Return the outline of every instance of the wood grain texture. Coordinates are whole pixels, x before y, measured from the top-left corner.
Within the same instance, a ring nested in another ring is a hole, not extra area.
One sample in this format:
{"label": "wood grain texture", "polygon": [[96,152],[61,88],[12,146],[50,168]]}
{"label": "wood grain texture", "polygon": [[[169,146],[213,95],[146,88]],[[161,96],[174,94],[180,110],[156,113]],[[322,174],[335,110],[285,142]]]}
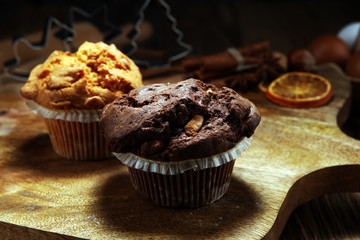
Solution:
{"label": "wood grain texture", "polygon": [[[0,115],[0,225],[10,237],[14,233],[27,233],[39,230],[39,236],[50,236],[96,239],[171,239],[175,238],[208,239],[278,239],[288,218],[295,208],[309,200],[328,193],[351,192],[360,191],[360,180],[358,176],[360,169],[360,142],[344,134],[338,127],[338,114],[349,97],[350,89],[350,82],[331,67],[319,69],[320,74],[329,78],[334,88],[334,97],[327,106],[311,109],[290,109],[278,106],[266,100],[262,93],[249,93],[245,95],[257,105],[262,115],[262,120],[254,135],[253,143],[247,151],[237,159],[230,187],[224,197],[212,204],[203,208],[187,209],[160,208],[140,198],[132,188],[127,169],[118,161],[113,159],[96,162],[78,162],[59,157],[53,150],[44,124],[40,118],[29,111],[18,93],[21,84],[9,82],[5,78],[1,78]],[[154,79],[146,83],[176,81],[183,79],[182,74],[164,78]],[[29,230],[23,231],[23,226]]]}
{"label": "wood grain texture", "polygon": [[359,239],[360,234],[360,230],[359,226],[360,222],[360,197],[359,193],[339,193],[337,194],[331,194],[320,197],[310,201],[298,207],[292,214],[288,220],[286,225],[281,235],[280,240],[323,239],[333,239],[340,240]]}

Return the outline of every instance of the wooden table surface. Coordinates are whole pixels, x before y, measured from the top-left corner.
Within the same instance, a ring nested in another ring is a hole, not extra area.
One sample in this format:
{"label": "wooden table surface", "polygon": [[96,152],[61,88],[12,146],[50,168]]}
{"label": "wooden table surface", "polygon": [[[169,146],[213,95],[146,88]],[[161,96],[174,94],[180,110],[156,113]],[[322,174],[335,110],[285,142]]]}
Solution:
{"label": "wooden table surface", "polygon": [[[343,133],[338,126],[337,116],[340,110],[349,111],[342,106],[350,96],[351,84],[330,70],[321,73],[330,76],[336,87],[335,96],[329,105],[317,109],[293,110],[279,107],[267,101],[260,92],[245,95],[258,105],[264,118],[256,133],[251,147],[237,162],[229,191],[220,201],[202,209],[160,209],[139,198],[132,188],[125,168],[115,159],[99,162],[74,162],[58,157],[52,150],[44,123],[28,110],[18,93],[22,84],[0,77],[0,235],[2,239],[67,239],[146,238],[257,239],[264,237],[270,239],[360,239],[360,200],[359,191],[359,180],[357,176],[359,160],[359,141]],[[293,48],[306,46],[309,41],[322,34],[336,34],[341,27],[348,23],[358,20],[358,11],[351,1],[270,1],[211,1],[206,5],[199,1],[172,1],[174,15],[179,19],[179,27],[185,34],[185,41],[193,46],[193,54],[200,55],[221,51],[231,46],[240,46],[263,40],[270,40],[273,49],[286,53]],[[4,7],[2,17],[0,61],[8,60],[12,56],[11,35],[31,33],[43,27],[45,16],[52,15],[64,20],[67,4],[44,3],[42,7],[25,1],[18,6],[11,4],[13,12]],[[152,80],[147,82],[176,81],[182,79],[178,74]],[[92,39],[86,32],[79,33],[80,41]],[[345,168],[332,172],[331,166],[344,165]],[[120,8],[112,8],[113,16],[119,16]],[[28,37],[35,41],[39,39],[39,33]],[[352,126],[347,131],[351,133],[359,131]],[[324,168],[331,171],[316,171]]]}
{"label": "wooden table surface", "polygon": [[[237,159],[230,188],[223,198],[208,206],[197,209],[180,209],[160,208],[140,198],[132,188],[126,168],[115,159],[93,162],[77,162],[59,157],[52,149],[45,125],[39,117],[28,110],[18,91],[22,84],[1,77],[0,105],[1,109],[0,150],[0,200],[1,204],[0,229],[3,235],[13,240],[31,236],[35,239],[70,238],[103,239],[126,239],[131,238],[152,239],[193,238],[200,239],[278,239],[290,215],[299,205],[326,194],[348,192],[356,192],[360,190],[360,179],[358,175],[360,168],[360,142],[344,134],[338,126],[338,116],[345,108],[343,107],[350,95],[350,82],[337,73],[332,67],[326,67],[320,70],[320,74],[330,79],[334,87],[334,96],[330,103],[322,107],[311,109],[290,109],[278,106],[266,100],[262,92],[252,92],[245,95],[257,105],[262,115],[262,120],[255,133],[253,142],[248,151]],[[145,83],[175,81],[183,79],[183,75],[179,74],[153,79]]]}

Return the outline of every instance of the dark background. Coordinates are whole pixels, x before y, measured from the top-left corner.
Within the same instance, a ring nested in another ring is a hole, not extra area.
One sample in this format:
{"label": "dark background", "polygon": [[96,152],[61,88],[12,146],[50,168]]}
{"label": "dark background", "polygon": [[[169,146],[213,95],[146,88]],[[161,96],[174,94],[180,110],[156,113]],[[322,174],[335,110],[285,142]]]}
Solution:
{"label": "dark background", "polygon": [[[305,47],[312,39],[325,34],[336,34],[346,24],[360,20],[359,5],[354,1],[287,1],[283,0],[269,1],[262,0],[244,1],[184,0],[168,0],[167,2],[171,7],[171,12],[178,21],[178,27],[184,34],[184,41],[193,47],[193,54],[198,55],[207,54],[221,51],[231,46],[236,47],[264,40],[269,40],[273,49],[286,53],[295,48]],[[90,11],[103,3],[109,5],[109,16],[112,23],[119,25],[129,22],[134,22],[137,17],[137,10],[144,1],[86,1],[82,0],[76,1],[45,1],[37,0],[27,1],[13,0],[11,1],[1,1],[0,6],[0,38],[6,38],[18,35],[22,35],[42,29],[48,16],[53,16],[65,23],[67,22],[67,10],[70,5],[75,5],[85,10]],[[146,13],[146,19],[153,23],[160,31],[157,39],[152,39],[146,47],[158,48],[163,46],[167,38],[161,31],[163,27],[169,24],[161,14],[162,9],[152,0]]]}
{"label": "dark background", "polygon": [[[178,0],[168,0],[167,2],[171,7],[171,13],[178,21],[178,27],[184,34],[184,41],[193,47],[192,55],[204,55],[218,52],[232,46],[237,47],[268,39],[273,49],[287,54],[292,49],[305,47],[316,37],[327,34],[337,34],[342,27],[350,23],[360,21],[360,4],[355,1],[306,1],[294,0],[290,1],[280,0],[272,1],[258,0],[250,1]],[[0,1],[0,41],[16,36],[29,34],[43,29],[48,16],[52,16],[67,24],[68,10],[71,4],[90,12],[104,2],[109,8],[109,17],[112,23],[119,26],[137,19],[137,11],[144,1],[86,1],[82,0],[76,1],[63,0],[49,1],[34,0],[30,1],[10,0],[12,1]],[[335,235],[335,239],[342,239],[341,237],[346,229],[359,235],[358,222],[352,224],[340,224],[347,213],[354,211],[354,205],[359,213],[360,205],[357,201],[350,204],[345,199],[354,200],[347,196],[337,195],[338,201],[328,197],[315,199],[315,200],[298,208],[289,220],[281,239],[329,239]],[[150,49],[172,48],[169,44],[169,33],[164,30],[168,28],[169,22],[164,18],[163,9],[153,0],[146,12],[146,19],[153,24],[156,33],[145,45]],[[320,218],[321,214],[338,215],[338,217]],[[101,19],[94,18],[94,22],[101,25]],[[0,49],[0,57],[4,50]],[[308,219],[312,219],[310,225]],[[328,228],[328,232],[323,230]]]}

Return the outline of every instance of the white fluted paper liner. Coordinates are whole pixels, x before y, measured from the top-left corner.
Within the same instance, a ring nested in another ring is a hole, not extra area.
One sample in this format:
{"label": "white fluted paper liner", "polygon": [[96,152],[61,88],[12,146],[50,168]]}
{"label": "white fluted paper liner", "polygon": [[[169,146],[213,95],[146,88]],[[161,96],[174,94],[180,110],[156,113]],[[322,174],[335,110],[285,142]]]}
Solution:
{"label": "white fluted paper liner", "polygon": [[229,150],[225,152],[212,156],[204,158],[184,160],[185,161],[171,162],[153,161],[153,160],[142,158],[131,153],[117,153],[113,152],[113,155],[117,157],[122,163],[130,167],[147,172],[157,173],[165,175],[175,175],[186,171],[191,169],[197,171],[209,168],[217,167],[236,159],[241,153],[247,150],[251,143],[252,137],[248,138],[244,137],[236,146]]}
{"label": "white fluted paper liner", "polygon": [[46,118],[60,120],[76,122],[80,122],[84,123],[93,122],[99,121],[100,117],[101,117],[102,109],[87,110],[78,110],[74,109],[68,110],[59,110],[49,109],[36,103],[36,102],[30,100],[26,100],[27,105],[31,111]]}

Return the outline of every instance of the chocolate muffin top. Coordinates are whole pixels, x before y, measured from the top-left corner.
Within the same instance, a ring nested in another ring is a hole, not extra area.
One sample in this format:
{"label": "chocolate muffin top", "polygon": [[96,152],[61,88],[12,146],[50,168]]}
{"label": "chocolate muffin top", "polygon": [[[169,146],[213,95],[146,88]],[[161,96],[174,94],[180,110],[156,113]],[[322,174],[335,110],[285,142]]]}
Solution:
{"label": "chocolate muffin top", "polygon": [[227,151],[236,145],[244,136],[250,137],[260,121],[260,114],[254,104],[241,96],[233,90],[228,88],[219,88],[195,79],[190,79],[173,84],[154,84],[145,86],[132,90],[105,107],[100,120],[100,125],[111,152],[124,153],[130,152],[142,157],[160,161],[177,161],[207,157]]}

